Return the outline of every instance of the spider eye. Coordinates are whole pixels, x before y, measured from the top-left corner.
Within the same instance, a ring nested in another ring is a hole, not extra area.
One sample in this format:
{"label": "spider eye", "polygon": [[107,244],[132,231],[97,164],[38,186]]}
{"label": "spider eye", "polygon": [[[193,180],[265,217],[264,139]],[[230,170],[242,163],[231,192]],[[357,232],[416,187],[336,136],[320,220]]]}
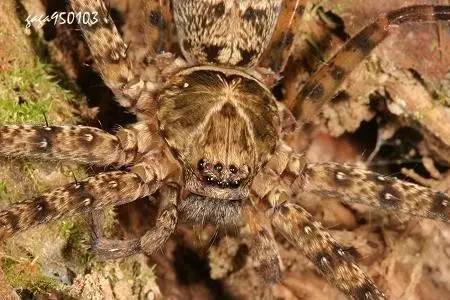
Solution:
{"label": "spider eye", "polygon": [[230,186],[232,188],[238,188],[240,185],[240,181],[236,180],[232,180],[234,181],[231,181]]}
{"label": "spider eye", "polygon": [[197,164],[198,171],[199,170],[201,171],[204,170],[206,162],[205,159],[203,159],[203,158],[199,160]]}
{"label": "spider eye", "polygon": [[230,165],[229,169],[232,174],[233,172],[233,174],[237,173],[237,167],[234,165]]}
{"label": "spider eye", "polygon": [[218,163],[214,165],[214,169],[218,172],[221,172],[223,168],[223,165],[220,163]]}

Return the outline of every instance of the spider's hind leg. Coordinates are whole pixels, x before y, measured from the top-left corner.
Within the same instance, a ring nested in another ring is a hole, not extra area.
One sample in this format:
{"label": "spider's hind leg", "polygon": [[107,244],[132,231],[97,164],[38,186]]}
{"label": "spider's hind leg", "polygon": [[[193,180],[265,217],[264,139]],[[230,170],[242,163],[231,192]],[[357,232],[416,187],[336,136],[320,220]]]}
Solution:
{"label": "spider's hind leg", "polygon": [[170,10],[169,5],[165,1],[155,0],[141,0],[142,4],[141,13],[145,22],[142,26],[148,50],[150,56],[154,56],[164,51],[169,51],[171,38],[170,40],[171,29],[169,16],[171,12],[166,10]]}
{"label": "spider's hind leg", "polygon": [[441,192],[434,191],[428,188],[415,184],[354,167],[350,165],[331,163],[322,163],[318,164],[308,164],[304,171],[303,188],[305,192],[331,196],[335,197],[343,201],[351,203],[359,203],[391,210],[396,210],[413,215],[440,220],[446,222],[450,222],[450,196]]}
{"label": "spider's hind leg", "polygon": [[287,63],[293,49],[296,36],[300,34],[298,27],[302,25],[300,21],[303,14],[304,6],[306,0],[289,0],[283,2],[282,10],[278,18],[277,25],[272,36],[271,41],[261,60],[260,66],[265,67],[269,67],[274,73],[278,74],[283,71]]}
{"label": "spider's hind leg", "polygon": [[312,121],[325,103],[331,100],[337,90],[342,83],[361,61],[367,57],[375,47],[381,43],[389,34],[393,28],[399,25],[411,23],[427,23],[441,21],[450,21],[450,6],[416,5],[395,10],[379,16],[376,21],[368,25],[352,38],[325,64],[316,71],[305,83],[293,103],[287,103],[287,107],[291,108],[296,119],[301,123],[307,123]]}

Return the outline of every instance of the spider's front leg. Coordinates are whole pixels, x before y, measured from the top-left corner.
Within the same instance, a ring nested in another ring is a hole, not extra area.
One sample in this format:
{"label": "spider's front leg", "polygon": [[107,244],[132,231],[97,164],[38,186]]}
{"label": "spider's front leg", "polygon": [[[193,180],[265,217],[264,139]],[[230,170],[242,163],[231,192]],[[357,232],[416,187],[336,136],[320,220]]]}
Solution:
{"label": "spider's front leg", "polygon": [[367,26],[352,38],[325,64],[320,68],[307,80],[295,99],[294,103],[286,103],[288,107],[292,110],[295,117],[300,123],[307,123],[313,121],[317,114],[325,103],[331,100],[336,91],[345,79],[355,68],[358,64],[370,54],[372,50],[386,38],[394,27],[404,24],[415,23],[427,23],[441,21],[450,21],[450,6],[416,5],[395,10],[383,15],[379,16],[376,21]]}
{"label": "spider's front leg", "polygon": [[259,213],[250,203],[243,208],[243,218],[244,222],[243,227],[241,230],[241,234],[248,235],[251,242],[250,249],[250,255],[254,263],[256,270],[265,281],[267,283],[275,283],[281,281],[281,261],[277,245],[269,224],[267,224],[267,218]]}
{"label": "spider's front leg", "polygon": [[157,139],[148,125],[139,123],[127,129],[120,129],[115,136],[97,128],[84,126],[47,126],[25,125],[8,125],[0,126],[0,156],[11,157],[29,157],[60,160],[69,160],[84,163],[102,166],[113,165],[122,166],[131,163],[140,155],[149,151]]}
{"label": "spider's front leg", "polygon": [[94,227],[93,245],[92,249],[96,254],[105,259],[114,259],[128,256],[142,252],[148,255],[150,255],[163,246],[174,232],[178,221],[177,203],[178,193],[174,187],[168,186],[164,186],[159,191],[159,197],[161,201],[161,207],[155,226],[144,234],[141,238],[130,240],[112,240],[104,238],[100,232],[97,223]]}
{"label": "spider's front leg", "polygon": [[[118,102],[123,106],[137,112],[144,110],[149,105],[145,103],[151,97],[151,93],[157,89],[158,85],[158,81],[159,71],[156,67],[147,73],[149,78],[143,79],[133,72],[133,68],[131,60],[127,51],[129,46],[124,42],[117,29],[113,21],[103,0],[70,0],[70,5],[73,11],[77,14],[95,16],[95,21],[88,23],[80,22],[80,27],[86,40],[98,68],[107,86],[112,90],[116,97]],[[144,5],[145,11],[154,9],[150,16],[150,26],[145,26],[144,32],[157,42],[160,38],[160,33],[162,18],[158,1],[150,1]]]}
{"label": "spider's front leg", "polygon": [[271,222],[273,227],[304,254],[319,270],[328,281],[350,297],[360,300],[385,299],[383,293],[377,288],[372,280],[359,268],[355,262],[351,248],[339,245],[319,222],[315,221],[309,213],[298,205],[290,202],[293,192],[298,186],[298,182],[304,171],[306,164],[303,156],[293,152],[287,145],[280,145],[274,156],[255,179],[252,188],[254,194],[268,202],[272,208]]}

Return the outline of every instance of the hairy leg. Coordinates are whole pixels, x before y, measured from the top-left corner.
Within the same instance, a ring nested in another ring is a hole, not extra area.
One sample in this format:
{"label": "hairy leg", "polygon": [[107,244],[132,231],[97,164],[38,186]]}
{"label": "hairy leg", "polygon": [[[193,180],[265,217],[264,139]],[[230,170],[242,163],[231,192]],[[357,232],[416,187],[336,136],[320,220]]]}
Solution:
{"label": "hairy leg", "polygon": [[68,160],[84,163],[104,166],[113,164],[118,166],[127,164],[133,162],[138,154],[146,152],[150,150],[148,146],[138,139],[142,135],[146,135],[145,142],[150,145],[156,139],[148,127],[143,124],[136,124],[128,129],[121,129],[115,136],[97,128],[82,126],[46,126],[24,125],[8,125],[0,126],[0,156],[13,157],[32,157],[45,159]]}
{"label": "hairy leg", "polygon": [[[79,25],[95,60],[98,68],[107,86],[112,90],[120,104],[125,107],[133,110],[138,103],[140,98],[149,98],[151,92],[154,91],[157,85],[151,80],[143,80],[133,72],[133,67],[130,59],[127,53],[128,45],[124,42],[110,16],[106,6],[103,0],[70,0],[71,9],[76,13],[89,13],[97,16],[97,22],[94,24],[84,24],[82,21]],[[154,68],[156,78],[158,75],[157,68]]]}
{"label": "hairy leg", "polygon": [[301,124],[312,121],[325,103],[330,101],[338,88],[344,80],[362,60],[368,56],[374,48],[386,38],[394,27],[404,24],[415,23],[426,23],[440,21],[450,21],[450,6],[417,5],[403,8],[389,12],[378,17],[376,21],[368,25],[346,43],[332,58],[310,77],[303,87],[299,92],[297,97],[293,103],[287,103],[287,106],[292,110],[295,117]]}
{"label": "hairy leg", "polygon": [[284,0],[281,12],[278,18],[277,24],[270,43],[262,58],[260,66],[270,68],[274,73],[279,74],[284,70],[293,48],[295,36],[299,31],[300,21],[303,13],[305,0]]}
{"label": "hairy leg", "polygon": [[102,209],[108,206],[118,205],[133,201],[141,197],[152,194],[160,185],[157,181],[148,182],[135,173],[129,172],[116,171],[114,172],[102,173],[79,182],[68,184],[45,193],[31,200],[27,200],[16,203],[0,211],[0,238],[3,239],[16,233],[30,228],[34,226],[77,214]]}
{"label": "hairy leg", "polygon": [[285,237],[316,265],[319,270],[329,282],[354,299],[384,299],[384,296],[370,279],[355,263],[353,255],[355,251],[350,248],[339,245],[319,222],[315,221],[309,213],[300,206],[289,201],[298,192],[303,190],[300,181],[306,165],[303,156],[293,152],[287,145],[281,145],[272,159],[261,171],[262,178],[266,179],[265,184],[257,177],[252,188],[254,193],[267,202],[272,209],[271,223],[273,227]]}
{"label": "hairy leg", "polygon": [[281,263],[278,248],[269,224],[267,224],[267,218],[250,205],[246,205],[243,209],[244,226],[241,230],[241,234],[248,235],[251,241],[250,255],[255,265],[256,270],[267,283],[275,283],[281,281],[281,268],[280,270]]}
{"label": "hairy leg", "polygon": [[157,0],[140,0],[141,4],[141,13],[145,16],[141,19],[147,21],[143,26],[143,30],[146,44],[149,44],[148,55],[153,57],[165,50],[166,52],[170,47],[170,22],[168,9],[170,9],[165,1]]}
{"label": "hairy leg", "polygon": [[161,207],[155,226],[144,234],[140,239],[126,240],[113,240],[104,238],[99,229],[99,225],[94,218],[93,220],[94,226],[93,247],[92,248],[96,254],[105,259],[114,259],[128,256],[143,252],[148,255],[152,254],[155,251],[163,246],[174,232],[178,221],[177,202],[178,193],[174,188],[167,186],[160,188]]}
{"label": "hairy leg", "polygon": [[272,224],[280,233],[303,253],[318,269],[325,278],[344,293],[353,299],[362,300],[387,299],[383,293],[376,287],[374,283],[355,263],[352,251],[336,242],[319,222],[313,220],[312,216],[305,210],[298,205],[291,203],[283,203],[275,208],[272,220]]}
{"label": "hairy leg", "polygon": [[407,182],[394,178],[382,175],[346,164],[326,163],[308,164],[304,170],[302,181],[301,183],[303,191],[323,195],[332,196],[349,203],[359,203],[382,208],[401,211],[413,215],[435,219],[446,222],[450,222],[450,196],[413,183]]}
{"label": "hairy leg", "polygon": [[301,192],[306,193],[314,193],[319,195],[330,196],[348,203],[358,203],[386,209],[394,210],[413,215],[449,222],[450,218],[450,196],[444,193],[433,190],[429,188],[359,168],[348,164],[326,163],[306,163],[304,157],[285,145],[281,145],[273,157],[255,178],[252,188],[254,193],[260,198],[267,198],[272,205],[279,203],[278,195],[285,191],[289,198]]}

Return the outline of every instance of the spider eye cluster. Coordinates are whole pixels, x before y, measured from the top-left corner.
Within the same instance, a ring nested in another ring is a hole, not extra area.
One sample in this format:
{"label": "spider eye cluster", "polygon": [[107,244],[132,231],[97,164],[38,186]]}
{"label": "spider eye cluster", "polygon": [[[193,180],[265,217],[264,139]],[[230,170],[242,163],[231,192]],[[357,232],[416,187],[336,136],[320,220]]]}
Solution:
{"label": "spider eye cluster", "polygon": [[216,162],[215,164],[209,163],[206,159],[202,158],[197,162],[197,168],[203,181],[208,185],[212,185],[221,188],[228,188],[235,189],[239,187],[243,181],[242,174],[238,174],[239,169],[236,165],[232,164],[227,166],[220,162]]}

